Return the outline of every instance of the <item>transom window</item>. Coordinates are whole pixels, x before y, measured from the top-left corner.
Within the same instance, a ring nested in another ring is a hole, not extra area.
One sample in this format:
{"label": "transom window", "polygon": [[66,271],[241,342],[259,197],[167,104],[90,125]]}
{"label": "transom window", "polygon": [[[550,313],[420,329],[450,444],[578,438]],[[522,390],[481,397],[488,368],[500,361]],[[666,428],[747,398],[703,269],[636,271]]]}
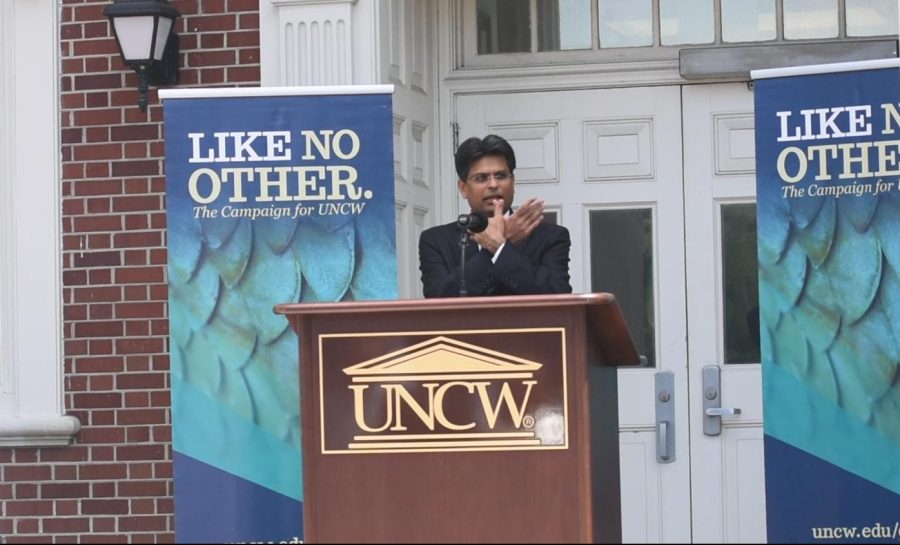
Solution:
{"label": "transom window", "polygon": [[506,57],[504,64],[538,64],[563,59],[572,62],[599,62],[621,60],[642,60],[674,58],[681,47],[771,43],[790,43],[804,40],[837,41],[896,35],[898,31],[898,0],[470,0],[466,2],[465,33],[465,65],[493,65],[492,57]]}

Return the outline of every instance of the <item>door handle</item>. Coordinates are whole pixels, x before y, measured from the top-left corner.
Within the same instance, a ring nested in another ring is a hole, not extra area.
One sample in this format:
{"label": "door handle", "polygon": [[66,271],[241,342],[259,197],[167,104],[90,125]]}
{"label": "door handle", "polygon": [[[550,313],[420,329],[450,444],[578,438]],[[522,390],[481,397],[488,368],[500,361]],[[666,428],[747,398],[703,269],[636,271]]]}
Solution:
{"label": "door handle", "polygon": [[662,371],[655,374],[655,409],[656,431],[656,458],[659,463],[670,463],[675,461],[674,391],[674,374],[670,371]]}
{"label": "door handle", "polygon": [[727,416],[732,415],[741,414],[741,408],[725,408],[719,407],[717,408],[707,408],[705,412],[706,416]]}
{"label": "door handle", "polygon": [[702,372],[703,404],[703,431],[706,436],[717,436],[721,434],[721,417],[741,414],[741,409],[734,407],[721,407],[721,368],[717,365],[708,365],[703,367]]}
{"label": "door handle", "polygon": [[666,463],[670,462],[670,454],[668,448],[668,421],[657,422],[657,460]]}

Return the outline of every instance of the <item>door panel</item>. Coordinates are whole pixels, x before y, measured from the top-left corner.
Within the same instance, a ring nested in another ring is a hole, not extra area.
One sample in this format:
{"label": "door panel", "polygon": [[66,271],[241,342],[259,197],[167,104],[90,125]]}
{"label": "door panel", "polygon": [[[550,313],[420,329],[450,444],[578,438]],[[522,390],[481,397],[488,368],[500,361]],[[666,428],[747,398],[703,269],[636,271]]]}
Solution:
{"label": "door panel", "polygon": [[[623,515],[623,543],[662,543],[662,537],[658,522],[661,520],[660,503],[657,499],[662,497],[657,471],[655,443],[651,435],[636,433],[624,433],[620,432],[620,468],[623,479],[621,490],[621,507]],[[641,517],[627,517],[624,513],[644,513]],[[624,475],[628,475],[628,484],[624,479]]]}
{"label": "door panel", "polygon": [[[507,137],[517,153],[516,202],[522,202],[532,196],[542,198],[548,207],[560,211],[558,222],[570,229],[572,245],[570,270],[574,292],[611,291],[608,286],[591,284],[596,267],[608,267],[607,279],[622,271],[617,255],[598,255],[594,252],[615,252],[616,244],[604,244],[604,237],[616,237],[618,233],[591,233],[592,212],[648,210],[649,236],[641,239],[648,256],[646,274],[653,295],[652,308],[640,308],[641,304],[618,295],[620,305],[648,321],[654,335],[645,355],[656,366],[619,371],[620,446],[623,512],[623,539],[628,542],[690,541],[690,489],[684,269],[684,230],[681,134],[681,96],[679,87],[651,87],[647,88],[469,95],[456,96],[460,139],[494,133]],[[674,376],[675,438],[674,463],[657,463],[654,376],[659,371],[671,371]],[[646,324],[629,324],[635,331]]]}
{"label": "door panel", "polygon": [[[687,301],[689,360],[693,542],[766,542],[762,441],[762,405],[759,361],[726,364],[725,329],[725,288],[723,284],[723,258],[730,240],[723,236],[723,210],[732,205],[755,202],[755,190],[752,92],[743,84],[684,86],[683,101],[686,137],[684,146],[685,176],[686,237]],[[741,414],[721,417],[722,430],[719,436],[705,435],[703,428],[704,366],[717,366],[721,372],[720,403],[722,407],[740,408]],[[755,231],[747,242],[749,259],[745,267],[754,269],[752,284],[746,287],[755,297]],[[748,327],[753,328],[753,313],[747,313]],[[758,344],[758,320],[755,329]]]}

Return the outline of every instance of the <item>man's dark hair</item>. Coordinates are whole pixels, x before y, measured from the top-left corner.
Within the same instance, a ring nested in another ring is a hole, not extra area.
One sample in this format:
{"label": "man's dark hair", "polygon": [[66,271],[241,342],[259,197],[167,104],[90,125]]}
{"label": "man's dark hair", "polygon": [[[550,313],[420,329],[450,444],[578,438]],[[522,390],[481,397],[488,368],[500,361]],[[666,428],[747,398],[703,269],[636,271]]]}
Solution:
{"label": "man's dark hair", "polygon": [[505,158],[509,167],[510,173],[514,172],[516,165],[515,154],[509,143],[502,137],[491,134],[482,138],[472,137],[459,144],[455,156],[455,167],[460,180],[467,180],[471,165],[485,156],[497,155]]}

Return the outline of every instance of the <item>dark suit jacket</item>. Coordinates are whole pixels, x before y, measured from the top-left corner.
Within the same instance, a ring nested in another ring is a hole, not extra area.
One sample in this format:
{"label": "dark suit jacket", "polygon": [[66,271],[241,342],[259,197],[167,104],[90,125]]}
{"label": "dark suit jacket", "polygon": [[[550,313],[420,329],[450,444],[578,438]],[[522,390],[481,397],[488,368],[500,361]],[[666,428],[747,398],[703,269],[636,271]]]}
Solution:
{"label": "dark suit jacket", "polygon": [[[465,274],[467,291],[469,296],[495,295],[571,293],[568,268],[571,241],[566,227],[541,222],[526,240],[516,245],[507,241],[495,264],[488,250],[479,250],[477,244],[470,241],[466,249],[465,260]],[[426,298],[459,296],[460,282],[460,231],[454,222],[428,229],[421,234],[419,241],[419,254],[421,277]]]}

